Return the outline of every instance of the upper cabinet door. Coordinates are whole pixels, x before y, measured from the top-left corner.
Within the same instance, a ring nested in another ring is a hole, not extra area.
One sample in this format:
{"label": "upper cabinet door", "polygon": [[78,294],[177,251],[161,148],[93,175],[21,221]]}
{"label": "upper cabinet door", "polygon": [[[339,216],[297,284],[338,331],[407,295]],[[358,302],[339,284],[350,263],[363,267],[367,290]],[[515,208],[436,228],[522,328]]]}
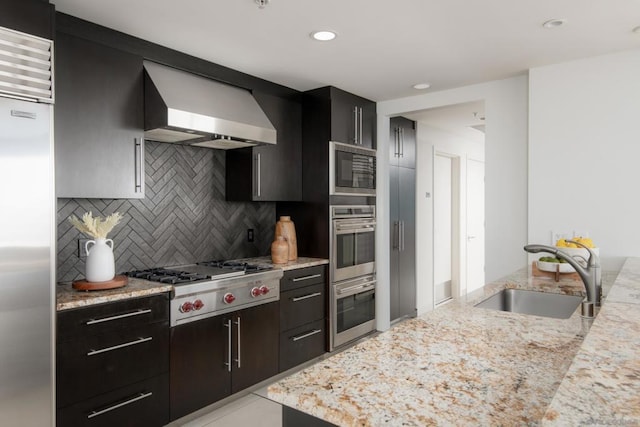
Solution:
{"label": "upper cabinet door", "polygon": [[55,10],[55,5],[39,0],[4,0],[0,2],[0,26],[32,35],[48,39],[53,39],[54,34],[53,25]]}
{"label": "upper cabinet door", "polygon": [[333,87],[330,89],[331,109],[331,140],[333,141],[357,145],[369,148],[375,148],[376,110],[376,103]]}
{"label": "upper cabinet door", "polygon": [[254,91],[253,95],[277,131],[277,144],[230,150],[226,154],[226,199],[232,201],[300,201],[302,197],[302,109],[301,100],[285,98],[260,92]]}
{"label": "upper cabinet door", "polygon": [[58,32],[56,42],[55,58],[56,84],[55,129],[56,191],[58,197],[71,198],[144,198],[143,85],[143,65],[141,57]]}
{"label": "upper cabinet door", "polygon": [[416,141],[416,126],[415,122],[403,117],[394,117],[390,119],[390,134],[389,138],[390,156],[390,164],[394,166],[400,166],[408,168],[415,169]]}

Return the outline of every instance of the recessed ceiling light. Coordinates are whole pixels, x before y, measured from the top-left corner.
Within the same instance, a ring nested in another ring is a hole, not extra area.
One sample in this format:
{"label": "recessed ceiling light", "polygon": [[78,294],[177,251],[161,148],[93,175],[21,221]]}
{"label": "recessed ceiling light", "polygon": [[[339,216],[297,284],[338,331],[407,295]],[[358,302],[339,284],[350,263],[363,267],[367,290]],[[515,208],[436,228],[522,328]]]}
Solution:
{"label": "recessed ceiling light", "polygon": [[413,88],[417,90],[424,90],[430,88],[431,85],[428,83],[420,83],[413,85]]}
{"label": "recessed ceiling light", "polygon": [[322,30],[320,31],[315,31],[310,34],[311,37],[316,40],[321,41],[329,41],[335,39],[337,34],[335,32],[327,30]]}
{"label": "recessed ceiling light", "polygon": [[559,27],[565,24],[568,21],[565,19],[552,19],[543,23],[542,26],[545,28],[550,29]]}

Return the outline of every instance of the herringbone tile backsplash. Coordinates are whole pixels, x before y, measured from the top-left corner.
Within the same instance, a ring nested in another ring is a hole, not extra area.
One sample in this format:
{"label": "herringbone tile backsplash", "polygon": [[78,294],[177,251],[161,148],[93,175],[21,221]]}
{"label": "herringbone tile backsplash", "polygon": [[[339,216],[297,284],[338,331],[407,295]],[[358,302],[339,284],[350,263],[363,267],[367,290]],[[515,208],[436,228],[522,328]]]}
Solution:
{"label": "herringbone tile backsplash", "polygon": [[[62,283],[84,277],[84,259],[78,258],[78,238],[87,238],[72,227],[67,218],[72,214],[81,217],[85,212],[92,211],[94,216],[106,216],[114,212],[121,212],[125,217],[108,236],[114,241],[116,273],[137,269],[174,265],[217,259],[229,259],[268,255],[276,220],[275,203],[229,202],[225,201],[225,151],[205,148],[146,142],[145,153],[145,199],[57,199],[57,241],[58,245],[57,278]],[[247,242],[247,231],[250,227],[255,231],[254,243]]]}

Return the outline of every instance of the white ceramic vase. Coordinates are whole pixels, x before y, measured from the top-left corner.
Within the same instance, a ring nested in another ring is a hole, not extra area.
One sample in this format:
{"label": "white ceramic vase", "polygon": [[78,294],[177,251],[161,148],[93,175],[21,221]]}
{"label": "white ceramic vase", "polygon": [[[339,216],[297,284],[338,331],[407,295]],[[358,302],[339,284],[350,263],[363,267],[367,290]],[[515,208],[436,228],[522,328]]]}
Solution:
{"label": "white ceramic vase", "polygon": [[85,243],[85,247],[87,255],[86,262],[86,280],[90,282],[103,282],[111,280],[115,277],[115,265],[113,253],[113,242],[111,239],[97,238],[94,240],[90,240]]}

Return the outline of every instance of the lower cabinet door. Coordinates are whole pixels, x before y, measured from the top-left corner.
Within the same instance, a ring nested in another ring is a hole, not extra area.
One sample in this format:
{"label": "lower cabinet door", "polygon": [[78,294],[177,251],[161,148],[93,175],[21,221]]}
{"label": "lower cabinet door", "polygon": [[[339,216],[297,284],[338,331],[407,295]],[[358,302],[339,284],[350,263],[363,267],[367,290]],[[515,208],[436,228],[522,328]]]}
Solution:
{"label": "lower cabinet door", "polygon": [[233,324],[231,316],[225,315],[201,320],[174,327],[171,331],[170,376],[170,414],[171,420],[175,420],[225,397],[231,394],[230,350],[229,343],[231,337]]}
{"label": "lower cabinet door", "polygon": [[282,372],[325,353],[326,330],[325,325],[325,318],[314,322],[281,333],[280,338],[280,347],[279,370]]}
{"label": "lower cabinet door", "polygon": [[238,392],[278,373],[279,302],[274,302],[236,312],[233,316],[234,338],[232,381],[232,393]]}
{"label": "lower cabinet door", "polygon": [[169,381],[168,374],[159,376],[112,391],[70,406],[58,409],[57,414],[57,426],[62,427],[70,426],[75,427],[89,426],[94,427],[146,427],[163,426],[169,422]]}

